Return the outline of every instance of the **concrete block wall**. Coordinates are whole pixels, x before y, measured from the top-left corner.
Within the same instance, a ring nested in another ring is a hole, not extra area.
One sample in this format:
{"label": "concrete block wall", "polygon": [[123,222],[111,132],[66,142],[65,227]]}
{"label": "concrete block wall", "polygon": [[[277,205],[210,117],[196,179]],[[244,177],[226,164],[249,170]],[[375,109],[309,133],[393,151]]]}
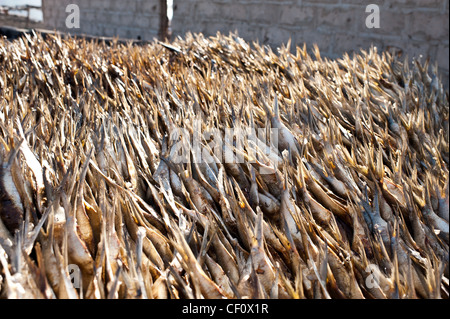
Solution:
{"label": "concrete block wall", "polygon": [[[275,48],[291,39],[293,48],[305,42],[310,49],[315,42],[319,47],[322,55],[334,58],[341,56],[345,52],[351,53],[363,49],[367,49],[373,44],[381,50],[393,47],[401,50],[410,57],[422,55],[438,63],[444,82],[448,88],[449,62],[449,0],[173,0],[173,15],[171,29],[173,36],[182,36],[187,32],[201,32],[206,35],[215,35],[218,30],[227,34],[231,31],[238,31],[239,35],[249,41],[258,40],[260,44],[268,44]],[[56,29],[74,34],[85,34],[101,36],[118,36],[122,38],[150,40],[158,36],[160,21],[159,0],[42,0],[44,21],[49,29]],[[65,21],[68,15],[65,11],[67,4],[77,4],[80,9],[80,29],[66,29]],[[366,6],[373,3],[380,7],[380,29],[367,29],[365,22],[368,13],[365,12]]]}
{"label": "concrete block wall", "polygon": [[[42,0],[44,22],[47,28],[52,30],[54,29],[76,35],[83,34],[98,36],[113,37],[118,37],[128,39],[140,39],[149,41],[158,36],[159,26],[159,19],[160,9],[158,0],[52,0]],[[80,28],[67,28],[65,22],[70,13],[65,12],[68,4],[75,4],[79,6],[80,12]]]}
{"label": "concrete block wall", "polygon": [[[260,44],[268,44],[275,48],[291,39],[292,43],[291,47],[305,43],[311,48],[314,43],[318,45],[322,55],[334,58],[341,56],[345,52],[357,52],[361,49],[369,49],[372,43],[382,50],[393,47],[401,50],[411,58],[415,56],[430,57],[432,62],[438,62],[444,83],[448,88],[449,62],[449,0],[174,0],[172,30],[174,36],[183,35],[187,32],[201,32],[206,35],[215,35],[217,30],[227,34],[231,31],[238,31],[239,36],[249,41],[258,40]],[[367,29],[365,22],[368,15],[365,11],[368,4],[378,4],[380,11],[380,29]]]}

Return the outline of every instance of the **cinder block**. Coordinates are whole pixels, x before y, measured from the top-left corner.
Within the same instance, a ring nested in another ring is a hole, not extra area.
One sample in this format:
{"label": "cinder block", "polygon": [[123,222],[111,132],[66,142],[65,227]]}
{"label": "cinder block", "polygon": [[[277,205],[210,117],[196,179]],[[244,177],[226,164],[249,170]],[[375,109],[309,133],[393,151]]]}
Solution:
{"label": "cinder block", "polygon": [[136,17],[136,13],[134,12],[129,13],[125,11],[126,12],[122,12],[114,13],[114,16],[112,16],[116,19],[112,21],[110,21],[119,27],[122,26],[125,28],[134,26],[135,24]]}
{"label": "cinder block", "polygon": [[233,3],[231,4],[218,4],[218,9],[215,14],[217,18],[221,18],[222,17],[225,19],[236,21],[236,20],[246,22],[247,24],[248,20],[248,12],[247,7],[245,4],[241,3]]}
{"label": "cinder block", "polygon": [[194,17],[195,21],[202,21],[206,19],[210,19],[216,16],[219,11],[218,5],[210,2],[208,1],[198,1],[194,6],[194,11],[193,9]]}
{"label": "cinder block", "polygon": [[138,28],[149,28],[150,26],[150,20],[153,19],[148,16],[140,14],[139,14],[134,17],[133,26],[137,27]]}
{"label": "cinder block", "polygon": [[172,29],[175,34],[185,33],[186,31],[195,26],[197,22],[194,18],[194,6],[191,1],[187,0],[185,1],[175,1],[173,7]]}
{"label": "cinder block", "polygon": [[177,18],[186,17],[193,18],[195,3],[198,1],[186,0],[184,1],[174,1],[173,4],[173,14],[174,20]]}
{"label": "cinder block", "polygon": [[317,9],[313,7],[301,6],[283,6],[280,21],[281,24],[285,25],[300,26],[307,25],[313,27],[316,19],[317,13]]}
{"label": "cinder block", "polygon": [[[412,10],[414,11],[423,9],[440,11],[444,9],[444,1],[440,0],[397,0],[395,1],[388,1],[386,5],[389,9],[393,9],[398,11],[407,9],[408,10]],[[403,11],[406,12],[408,11]]]}
{"label": "cinder block", "polygon": [[370,0],[342,0],[341,4],[338,6],[343,7],[351,6],[354,7],[359,7],[365,9],[368,5],[373,4],[374,4],[378,5],[380,9],[383,8],[387,8],[388,5],[394,1],[404,1],[402,0],[376,0],[378,1]]}
{"label": "cinder block", "polygon": [[140,13],[145,14],[153,14],[158,15],[159,13],[159,1],[155,0],[148,0],[144,1],[141,1],[141,8]]}
{"label": "cinder block", "polygon": [[160,25],[159,18],[160,17],[152,16],[148,16],[149,25],[149,29],[153,30],[157,33],[159,29],[159,23]]}
{"label": "cinder block", "polygon": [[448,39],[449,33],[449,18],[448,14],[438,14],[426,12],[417,12],[412,12],[407,15],[408,23],[408,28],[406,32],[408,36],[414,39],[427,41],[431,40]]}
{"label": "cinder block", "polygon": [[356,31],[356,27],[358,19],[358,17],[364,13],[357,9],[352,7],[331,9],[327,7],[321,7],[317,9],[317,17],[316,26],[320,31],[327,30],[333,32],[337,32],[341,33],[348,32],[352,32]]}
{"label": "cinder block", "polygon": [[109,6],[109,1],[105,0],[92,0],[90,3],[90,8],[95,9],[107,9]]}
{"label": "cinder block", "polygon": [[129,11],[133,10],[133,11],[137,8],[135,7],[136,1],[134,0],[129,1],[113,0],[109,0],[108,10],[115,11],[127,10]]}
{"label": "cinder block", "polygon": [[322,5],[333,5],[338,6],[340,5],[339,1],[333,0],[302,0],[301,3],[303,5],[324,6]]}
{"label": "cinder block", "polygon": [[92,0],[78,0],[77,2],[78,6],[79,4],[80,10],[87,10],[92,9]]}
{"label": "cinder block", "polygon": [[249,23],[265,24],[276,25],[280,23],[281,13],[282,8],[281,5],[269,3],[269,4],[248,4],[249,19]]}

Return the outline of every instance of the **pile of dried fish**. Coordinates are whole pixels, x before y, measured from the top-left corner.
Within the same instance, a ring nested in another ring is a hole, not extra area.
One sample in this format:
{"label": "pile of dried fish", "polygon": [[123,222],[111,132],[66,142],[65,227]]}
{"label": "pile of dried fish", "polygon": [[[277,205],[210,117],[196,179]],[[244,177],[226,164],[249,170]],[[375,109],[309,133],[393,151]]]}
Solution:
{"label": "pile of dried fish", "polygon": [[[449,298],[449,94],[443,88],[435,65],[419,60],[405,60],[388,52],[377,53],[376,48],[334,60],[321,57],[318,48],[297,47],[293,54],[288,44],[275,52],[254,42],[252,46],[233,34],[207,38],[190,34],[169,44],[156,42],[143,46],[99,42],[32,34],[13,41],[0,40],[0,296],[4,298]],[[218,155],[230,154],[241,160],[226,161]],[[262,133],[256,138],[245,137],[251,130]],[[231,129],[235,134],[225,138]]]}

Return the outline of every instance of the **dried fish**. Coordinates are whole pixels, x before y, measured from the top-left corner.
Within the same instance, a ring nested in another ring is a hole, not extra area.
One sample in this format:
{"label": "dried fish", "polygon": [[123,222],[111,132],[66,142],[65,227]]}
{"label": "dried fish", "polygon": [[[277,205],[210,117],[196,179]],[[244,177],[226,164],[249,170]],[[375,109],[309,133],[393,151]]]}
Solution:
{"label": "dried fish", "polygon": [[289,43],[276,52],[255,42],[251,45],[234,34],[206,38],[201,34],[189,34],[170,43],[155,42],[145,45],[97,42],[68,36],[31,34],[13,41],[0,39],[0,297],[9,298],[434,298],[448,298],[449,238],[449,127],[449,93],[443,88],[437,68],[417,58],[413,63],[389,52],[378,52],[376,47],[333,60],[322,57],[316,45],[310,55],[305,45],[291,52]]}

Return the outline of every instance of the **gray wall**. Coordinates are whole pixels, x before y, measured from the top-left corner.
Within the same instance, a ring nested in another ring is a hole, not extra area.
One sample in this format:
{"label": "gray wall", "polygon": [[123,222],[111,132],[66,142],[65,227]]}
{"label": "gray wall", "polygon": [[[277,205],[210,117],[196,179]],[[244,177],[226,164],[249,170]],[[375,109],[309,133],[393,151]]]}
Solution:
{"label": "gray wall", "polygon": [[[444,83],[448,88],[449,61],[449,0],[297,0],[174,0],[172,27],[173,36],[182,36],[189,31],[213,35],[218,31],[225,33],[237,30],[240,36],[249,41],[257,40],[261,43],[276,47],[292,38],[292,47],[305,43],[311,48],[313,43],[317,43],[322,54],[332,58],[339,57],[343,53],[357,51],[361,48],[368,49],[372,43],[382,50],[392,47],[400,49],[410,57],[422,55],[438,63],[443,76]],[[82,33],[103,36],[118,36],[124,38],[150,40],[158,36],[160,7],[158,0],[43,0],[44,21],[49,28],[78,34]],[[81,12],[80,29],[66,29],[65,24],[66,14],[65,9],[68,3],[78,4]],[[365,7],[371,3],[379,4],[380,10],[380,29],[368,29],[365,24],[366,16]]]}
{"label": "gray wall", "polygon": [[[306,44],[311,48],[313,43],[317,43],[323,55],[334,58],[345,52],[351,52],[369,48],[372,43],[380,49],[399,48],[410,57],[419,55],[428,56],[440,66],[444,81],[448,87],[449,57],[449,0],[361,0],[202,0],[174,0],[174,15],[172,25],[173,35],[182,35],[189,31],[213,35],[218,31],[226,33],[237,30],[240,36],[249,41],[258,39],[260,43],[269,44],[276,47],[292,38],[292,46]],[[371,3],[380,5],[380,29],[368,29],[364,23],[368,14],[365,12],[366,6]]]}
{"label": "gray wall", "polygon": [[[158,36],[160,7],[159,6],[159,0],[42,0],[44,22],[49,29],[54,29],[75,34],[86,34],[90,35],[112,37],[116,36],[129,39],[136,39],[139,37],[143,40],[150,40]],[[65,22],[68,15],[65,11],[68,4],[77,4],[80,9],[80,28],[67,29]]]}

